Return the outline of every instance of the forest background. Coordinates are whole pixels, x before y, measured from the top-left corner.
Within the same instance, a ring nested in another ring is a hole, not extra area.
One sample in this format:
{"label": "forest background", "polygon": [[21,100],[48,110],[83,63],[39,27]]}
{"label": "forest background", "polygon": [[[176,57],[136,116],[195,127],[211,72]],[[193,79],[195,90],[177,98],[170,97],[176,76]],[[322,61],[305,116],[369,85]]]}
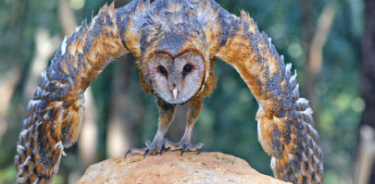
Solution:
{"label": "forest background", "polygon": [[[358,152],[360,126],[366,124],[375,128],[375,1],[369,0],[287,0],[283,1],[267,0],[216,0],[219,4],[233,14],[239,15],[242,9],[248,12],[257,23],[261,31],[265,31],[280,54],[285,56],[285,62],[294,64],[292,68],[297,70],[301,96],[309,100],[314,112],[315,125],[320,134],[320,143],[324,153],[324,172],[325,182],[331,184],[352,183],[354,179],[353,175]],[[14,183],[16,174],[14,166],[14,159],[18,138],[28,102],[32,97],[40,77],[40,73],[45,70],[65,35],[71,35],[85,17],[90,22],[92,16],[97,14],[100,7],[112,1],[100,0],[93,1],[81,0],[0,0],[0,183]],[[147,139],[152,140],[156,132],[158,113],[155,98],[144,93],[141,88],[134,57],[127,56],[109,65],[85,93],[86,105],[81,135],[76,145],[64,150],[68,156],[62,157],[59,171],[54,183],[75,183],[84,172],[89,165],[113,157],[121,157],[130,147],[143,147],[143,142]],[[270,157],[263,150],[258,142],[255,116],[258,106],[250,91],[235,70],[221,61],[217,61],[215,72],[218,78],[217,86],[211,96],[205,99],[204,106],[193,133],[193,143],[204,142],[206,151],[218,151],[245,159],[250,165],[261,173],[273,176],[270,166]],[[174,122],[166,136],[173,141],[178,141],[182,135],[185,127],[186,106],[182,106],[177,109]],[[128,3],[128,0],[115,0],[115,7],[121,7]],[[375,171],[371,167],[372,177],[371,181],[375,182]]]}

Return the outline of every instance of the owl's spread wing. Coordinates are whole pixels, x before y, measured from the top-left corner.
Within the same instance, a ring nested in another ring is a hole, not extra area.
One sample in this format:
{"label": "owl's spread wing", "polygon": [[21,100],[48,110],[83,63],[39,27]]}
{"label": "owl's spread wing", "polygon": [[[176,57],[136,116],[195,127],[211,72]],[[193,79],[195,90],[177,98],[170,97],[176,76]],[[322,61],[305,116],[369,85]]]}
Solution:
{"label": "owl's spread wing", "polygon": [[322,152],[319,145],[319,136],[314,127],[314,123],[311,115],[312,111],[308,104],[307,100],[303,98],[299,98],[299,93],[298,84],[296,80],[296,73],[292,76],[291,69],[291,64],[285,65],[283,57],[278,54],[271,42],[265,33],[260,33],[255,23],[246,12],[242,12],[241,17],[237,17],[229,13],[212,1],[210,8],[202,9],[202,11],[210,15],[204,29],[209,47],[210,55],[219,58],[223,60],[236,69],[251,90],[259,105],[259,109],[256,116],[258,123],[258,138],[263,148],[267,153],[272,155],[271,166],[274,172],[276,178],[295,183],[323,183],[323,163]]}
{"label": "owl's spread wing", "polygon": [[15,158],[15,163],[17,171],[17,183],[51,183],[57,171],[60,158],[64,148],[68,147],[75,143],[78,137],[84,106],[83,94],[86,89],[108,64],[117,58],[129,53],[132,50],[137,53],[137,46],[131,43],[138,42],[137,37],[138,31],[134,30],[133,24],[129,20],[130,16],[136,17],[135,12],[142,9],[143,3],[135,1],[119,9],[114,9],[114,4],[103,7],[88,26],[85,20],[74,34],[69,38],[65,38],[55,55],[47,71],[43,72],[36,91],[33,98],[29,103],[17,147],[17,154]]}

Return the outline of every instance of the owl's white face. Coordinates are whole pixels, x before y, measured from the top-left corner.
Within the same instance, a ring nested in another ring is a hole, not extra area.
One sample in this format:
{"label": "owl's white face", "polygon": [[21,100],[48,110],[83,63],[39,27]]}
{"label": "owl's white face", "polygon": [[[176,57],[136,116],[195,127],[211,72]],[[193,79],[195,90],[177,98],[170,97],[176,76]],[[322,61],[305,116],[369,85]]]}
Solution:
{"label": "owl's white face", "polygon": [[149,61],[148,65],[149,77],[150,84],[157,96],[166,102],[170,104],[179,104],[184,103],[190,100],[201,88],[203,84],[203,79],[205,70],[205,66],[202,57],[192,52],[188,52],[174,58],[164,53],[159,53],[155,54],[153,58]]}

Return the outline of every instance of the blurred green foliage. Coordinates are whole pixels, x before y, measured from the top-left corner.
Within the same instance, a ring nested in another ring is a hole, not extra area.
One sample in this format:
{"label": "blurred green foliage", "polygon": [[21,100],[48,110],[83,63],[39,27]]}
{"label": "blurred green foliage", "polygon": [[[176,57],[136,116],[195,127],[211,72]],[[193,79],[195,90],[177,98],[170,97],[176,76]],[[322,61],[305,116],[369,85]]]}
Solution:
{"label": "blurred green foliage", "polygon": [[[337,10],[333,25],[323,52],[323,65],[313,89],[319,103],[316,126],[320,134],[321,145],[324,152],[325,181],[332,184],[341,183],[346,179],[350,180],[354,161],[354,153],[357,137],[357,129],[365,103],[360,97],[361,89],[359,78],[360,39],[362,35],[363,9],[361,0],[314,0],[312,4],[313,22],[314,27],[325,5],[332,2]],[[22,74],[21,79],[17,85],[6,118],[8,127],[0,145],[0,183],[15,183],[15,172],[13,164],[13,159],[16,152],[16,146],[28,100],[23,96],[23,92],[28,70],[35,50],[35,33],[39,26],[48,29],[50,35],[62,35],[63,31],[58,18],[58,0],[1,0],[0,8],[0,86],[4,81],[5,76],[13,66],[20,65]],[[273,176],[270,166],[270,157],[262,150],[257,138],[257,124],[255,120],[255,114],[258,108],[256,101],[247,87],[235,70],[221,61],[217,61],[215,73],[218,77],[217,87],[209,98],[205,99],[204,108],[194,130],[193,143],[202,142],[206,144],[205,151],[218,151],[240,157],[248,161],[251,166],[260,172],[269,175]],[[303,22],[303,11],[300,0],[288,0],[284,1],[266,0],[261,1],[251,0],[216,0],[219,4],[234,14],[239,15],[239,10],[244,9],[258,23],[259,29],[267,33],[280,54],[284,55],[286,62],[290,62],[298,72],[297,78],[300,84],[301,97],[305,96],[304,86],[307,77],[305,71],[307,63],[306,58]],[[152,139],[156,132],[158,115],[155,97],[142,93],[139,82],[138,69],[134,69],[132,75],[129,94],[131,98],[128,119],[133,122],[137,137],[136,142],[136,147],[142,147],[144,139]],[[92,85],[98,117],[99,139],[97,162],[106,159],[106,141],[108,114],[110,110],[111,88],[114,70],[120,64],[115,62],[109,65]],[[75,169],[79,163],[76,145],[66,150],[68,156],[62,158],[58,175],[53,183],[67,183],[69,176]],[[71,6],[77,9],[75,13],[78,22],[86,18],[90,19],[93,12],[94,16],[106,1],[102,0],[93,1],[77,0],[70,0]],[[124,4],[128,1],[119,1],[118,4]]]}

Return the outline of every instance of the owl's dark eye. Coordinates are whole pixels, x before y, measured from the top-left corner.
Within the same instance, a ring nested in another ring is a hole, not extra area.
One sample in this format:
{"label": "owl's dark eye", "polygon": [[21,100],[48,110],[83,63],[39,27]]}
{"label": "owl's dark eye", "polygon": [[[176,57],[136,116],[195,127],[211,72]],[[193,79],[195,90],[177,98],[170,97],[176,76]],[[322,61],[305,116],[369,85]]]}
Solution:
{"label": "owl's dark eye", "polygon": [[167,76],[167,70],[164,68],[166,67],[160,66],[159,65],[158,69],[161,74]]}
{"label": "owl's dark eye", "polygon": [[188,64],[186,65],[185,65],[183,69],[183,73],[187,74],[187,73],[191,72],[192,68],[192,65]]}

